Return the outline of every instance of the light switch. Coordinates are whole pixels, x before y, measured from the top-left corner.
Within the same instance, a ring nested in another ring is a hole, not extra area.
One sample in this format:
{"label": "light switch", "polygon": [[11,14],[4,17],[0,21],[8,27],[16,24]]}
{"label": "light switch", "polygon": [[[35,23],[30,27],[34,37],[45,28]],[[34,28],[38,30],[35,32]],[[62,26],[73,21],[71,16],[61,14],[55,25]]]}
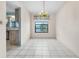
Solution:
{"label": "light switch", "polygon": [[0,24],[2,24],[2,21],[0,21]]}

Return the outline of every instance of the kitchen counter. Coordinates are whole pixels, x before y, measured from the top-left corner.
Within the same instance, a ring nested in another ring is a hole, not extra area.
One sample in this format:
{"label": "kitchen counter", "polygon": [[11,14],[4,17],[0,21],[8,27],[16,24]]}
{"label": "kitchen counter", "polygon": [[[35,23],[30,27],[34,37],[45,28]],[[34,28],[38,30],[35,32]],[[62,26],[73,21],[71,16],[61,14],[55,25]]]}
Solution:
{"label": "kitchen counter", "polygon": [[14,30],[12,31],[17,30],[19,30],[19,28],[15,27],[17,28],[14,28],[10,27],[12,28],[9,27],[5,28],[9,31]]}

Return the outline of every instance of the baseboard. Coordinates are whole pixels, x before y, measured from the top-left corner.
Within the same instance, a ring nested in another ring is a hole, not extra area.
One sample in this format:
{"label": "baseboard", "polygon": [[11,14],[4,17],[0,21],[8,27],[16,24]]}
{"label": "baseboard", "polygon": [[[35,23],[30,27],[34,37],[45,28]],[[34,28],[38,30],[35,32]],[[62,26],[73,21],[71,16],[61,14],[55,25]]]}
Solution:
{"label": "baseboard", "polygon": [[56,37],[31,37],[31,39],[56,39]]}

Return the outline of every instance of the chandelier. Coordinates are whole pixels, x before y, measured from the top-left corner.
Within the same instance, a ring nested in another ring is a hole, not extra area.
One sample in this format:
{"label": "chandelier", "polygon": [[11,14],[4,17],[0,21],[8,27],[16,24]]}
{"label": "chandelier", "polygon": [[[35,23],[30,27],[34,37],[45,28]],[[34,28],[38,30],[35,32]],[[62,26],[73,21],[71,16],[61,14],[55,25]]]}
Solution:
{"label": "chandelier", "polygon": [[39,14],[39,16],[45,18],[43,17],[48,17],[48,13],[45,9],[45,1],[43,1],[43,8]]}
{"label": "chandelier", "polygon": [[43,5],[42,9],[39,13],[34,16],[35,19],[38,20],[48,20],[49,16],[48,12],[46,10],[45,5],[45,1],[43,1]]}

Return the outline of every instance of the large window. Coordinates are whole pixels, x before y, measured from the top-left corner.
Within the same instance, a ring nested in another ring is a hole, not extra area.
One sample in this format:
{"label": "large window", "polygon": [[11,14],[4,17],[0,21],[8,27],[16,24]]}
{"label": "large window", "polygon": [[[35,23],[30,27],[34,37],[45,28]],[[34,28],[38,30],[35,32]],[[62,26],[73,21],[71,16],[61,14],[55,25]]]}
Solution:
{"label": "large window", "polygon": [[37,21],[39,20],[35,21],[35,32],[38,33],[48,33],[48,20],[44,20],[40,21],[42,20]]}

